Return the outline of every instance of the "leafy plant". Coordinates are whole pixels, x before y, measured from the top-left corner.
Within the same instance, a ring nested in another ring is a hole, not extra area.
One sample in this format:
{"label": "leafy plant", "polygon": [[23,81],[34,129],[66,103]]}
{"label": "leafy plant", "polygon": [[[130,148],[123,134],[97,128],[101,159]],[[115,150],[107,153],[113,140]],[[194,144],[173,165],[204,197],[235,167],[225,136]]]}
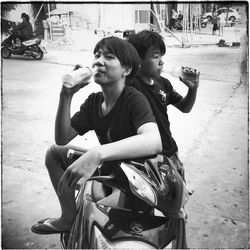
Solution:
{"label": "leafy plant", "polygon": [[2,3],[1,6],[1,17],[4,17],[6,13],[12,10],[15,10],[17,5],[18,4],[6,3]]}

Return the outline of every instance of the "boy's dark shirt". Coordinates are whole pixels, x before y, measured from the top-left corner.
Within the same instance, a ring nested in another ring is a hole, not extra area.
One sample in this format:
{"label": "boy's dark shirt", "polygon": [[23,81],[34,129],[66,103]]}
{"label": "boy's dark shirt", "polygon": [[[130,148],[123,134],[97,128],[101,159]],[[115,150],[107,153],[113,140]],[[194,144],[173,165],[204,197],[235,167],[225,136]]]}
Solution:
{"label": "boy's dark shirt", "polygon": [[82,135],[91,130],[95,131],[99,140],[101,144],[111,143],[137,134],[137,129],[142,125],[149,122],[156,122],[148,101],[142,93],[131,87],[126,86],[111,111],[107,115],[103,116],[101,113],[101,107],[103,100],[103,96],[102,92],[96,93],[91,94],[87,99],[81,106],[79,111],[75,113],[71,120],[71,124],[74,129],[81,135]]}
{"label": "boy's dark shirt", "polygon": [[168,104],[175,104],[179,102],[183,97],[173,89],[173,87],[167,78],[159,77],[154,78],[154,84],[152,85],[145,84],[141,78],[138,76],[131,81],[125,83],[129,86],[132,86],[144,94],[147,98],[150,104],[158,125],[161,136],[163,148],[163,153],[168,156],[170,156],[179,150],[178,149],[177,145],[171,133],[170,128],[170,123],[168,118],[167,109]]}

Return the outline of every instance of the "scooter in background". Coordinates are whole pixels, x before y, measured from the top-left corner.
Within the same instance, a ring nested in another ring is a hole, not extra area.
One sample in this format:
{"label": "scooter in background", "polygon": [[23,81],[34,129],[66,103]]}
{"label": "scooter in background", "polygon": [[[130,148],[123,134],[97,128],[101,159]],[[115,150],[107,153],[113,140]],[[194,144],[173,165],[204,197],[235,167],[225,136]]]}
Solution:
{"label": "scooter in background", "polygon": [[[14,55],[18,55],[22,56],[32,57],[36,60],[41,60],[43,57],[45,53],[47,53],[46,49],[45,48],[43,44],[42,46],[42,40],[38,38],[32,38],[32,39],[21,42],[19,38],[19,46],[13,42],[11,43],[8,42],[8,38],[6,38],[1,44],[1,57],[5,59],[6,59],[10,58],[12,54]],[[10,29],[9,32],[10,35],[16,32],[12,29]]]}

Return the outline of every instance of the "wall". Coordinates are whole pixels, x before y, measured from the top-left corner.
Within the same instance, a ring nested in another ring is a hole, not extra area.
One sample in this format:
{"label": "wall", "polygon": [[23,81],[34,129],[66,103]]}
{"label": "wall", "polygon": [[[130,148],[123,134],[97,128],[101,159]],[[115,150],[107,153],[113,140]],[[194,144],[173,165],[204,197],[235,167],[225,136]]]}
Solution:
{"label": "wall", "polygon": [[69,4],[57,3],[57,8],[65,10],[70,10],[76,12],[78,12],[80,19],[84,19],[85,22],[87,22],[86,29],[93,30],[99,27],[103,28],[122,29],[135,29],[135,23],[134,4],[124,4],[120,3],[116,4],[117,3],[105,4],[97,3],[93,4],[89,3],[81,3]]}

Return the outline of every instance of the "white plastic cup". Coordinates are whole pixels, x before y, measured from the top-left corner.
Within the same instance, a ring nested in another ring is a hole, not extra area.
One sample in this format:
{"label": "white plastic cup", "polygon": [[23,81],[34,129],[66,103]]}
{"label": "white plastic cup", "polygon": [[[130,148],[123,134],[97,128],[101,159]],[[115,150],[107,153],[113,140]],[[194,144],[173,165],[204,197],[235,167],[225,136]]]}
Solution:
{"label": "white plastic cup", "polygon": [[80,83],[88,82],[92,76],[93,74],[91,69],[87,67],[82,67],[75,70],[74,70],[62,76],[62,81],[64,86],[68,88],[71,88]]}

